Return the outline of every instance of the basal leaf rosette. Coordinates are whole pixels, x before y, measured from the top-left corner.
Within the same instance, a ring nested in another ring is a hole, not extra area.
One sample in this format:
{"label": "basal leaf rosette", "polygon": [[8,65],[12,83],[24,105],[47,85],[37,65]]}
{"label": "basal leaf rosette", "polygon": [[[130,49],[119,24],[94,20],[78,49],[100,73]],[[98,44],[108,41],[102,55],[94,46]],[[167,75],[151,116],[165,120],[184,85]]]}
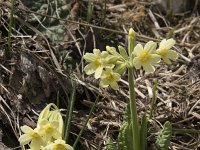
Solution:
{"label": "basal leaf rosette", "polygon": [[170,49],[176,44],[174,43],[176,43],[174,39],[170,38],[172,39],[165,40],[167,39],[164,39],[160,42],[159,47],[156,51],[157,54],[161,56],[162,60],[167,64],[171,64],[171,60],[175,61],[178,57],[178,53],[175,51]]}
{"label": "basal leaf rosette", "polygon": [[146,72],[150,73],[155,71],[154,65],[157,63],[159,63],[161,58],[158,54],[155,54],[156,48],[156,43],[152,41],[148,41],[150,42],[146,43],[144,47],[140,44],[137,44],[134,49],[133,54],[134,55],[133,60],[133,64],[136,69],[140,69],[142,66],[145,71]]}

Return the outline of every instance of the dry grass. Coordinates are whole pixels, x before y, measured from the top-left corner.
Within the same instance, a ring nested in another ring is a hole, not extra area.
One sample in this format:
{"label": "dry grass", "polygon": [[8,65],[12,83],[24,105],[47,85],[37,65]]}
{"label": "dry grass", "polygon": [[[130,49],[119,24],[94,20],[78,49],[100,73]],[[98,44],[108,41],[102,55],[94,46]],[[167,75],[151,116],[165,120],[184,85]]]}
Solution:
{"label": "dry grass", "polygon": [[[50,40],[40,31],[34,26],[29,23],[28,16],[33,12],[29,10],[21,3],[16,7],[14,16],[16,25],[12,33],[12,59],[7,61],[3,54],[7,46],[8,14],[10,10],[10,6],[8,2],[1,2],[1,20],[0,67],[0,89],[1,93],[0,102],[1,102],[0,109],[1,124],[7,124],[12,130],[13,134],[17,139],[20,133],[19,126],[25,123],[34,126],[34,121],[47,99],[49,99],[59,91],[61,91],[62,96],[67,99],[70,87],[66,87],[69,78],[75,79],[78,84],[77,90],[78,98],[73,118],[72,141],[82,125],[85,119],[89,109],[95,100],[95,96],[100,95],[101,99],[93,116],[88,123],[87,128],[82,137],[79,149],[101,149],[105,148],[105,141],[110,137],[116,139],[119,128],[122,122],[122,116],[128,101],[128,88],[125,74],[120,83],[120,90],[116,92],[110,89],[104,90],[99,88],[97,81],[90,77],[86,77],[83,73],[84,62],[81,59],[85,52],[91,52],[94,47],[104,50],[106,44],[114,46],[126,43],[126,35],[129,27],[133,27],[137,33],[137,42],[144,43],[150,40],[156,41],[160,41],[160,39],[173,37],[177,42],[174,49],[178,51],[180,57],[178,61],[169,66],[162,64],[156,66],[157,70],[152,74],[145,74],[141,71],[135,72],[138,111],[141,115],[144,110],[149,111],[152,86],[154,80],[158,78],[158,94],[157,98],[156,111],[151,122],[153,132],[158,131],[163,123],[167,120],[171,121],[174,128],[183,128],[199,130],[200,109],[200,45],[199,41],[200,35],[200,18],[197,12],[186,14],[170,16],[166,16],[154,7],[152,3],[144,2],[133,2],[114,4],[107,1],[107,8],[106,17],[101,27],[101,24],[102,4],[94,1],[94,14],[93,19],[90,24],[84,22],[84,11],[87,5],[84,1],[79,2],[70,3],[71,16],[70,20],[56,17],[66,29],[65,40],[53,45]],[[188,133],[186,134],[174,134],[171,141],[170,148],[172,150],[197,149],[200,143],[199,134]],[[63,58],[59,56],[60,49],[68,50],[74,60],[77,60],[76,65],[73,70],[65,70],[63,67]],[[154,139],[155,135],[151,134],[148,139],[150,144]],[[47,14],[39,14],[45,18],[51,17]]]}

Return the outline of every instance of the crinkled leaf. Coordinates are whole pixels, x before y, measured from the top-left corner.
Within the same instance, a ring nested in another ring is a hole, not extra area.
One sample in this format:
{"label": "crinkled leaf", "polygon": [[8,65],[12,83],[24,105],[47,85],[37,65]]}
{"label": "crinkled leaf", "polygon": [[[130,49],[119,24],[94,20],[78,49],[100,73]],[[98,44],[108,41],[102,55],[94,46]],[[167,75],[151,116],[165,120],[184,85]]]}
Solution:
{"label": "crinkled leaf", "polygon": [[172,133],[172,127],[170,122],[168,121],[166,122],[165,123],[163,129],[160,131],[158,137],[157,135],[156,145],[159,150],[168,150],[168,148],[169,146]]}
{"label": "crinkled leaf", "polygon": [[132,144],[133,139],[132,135],[131,124],[127,123],[129,122],[124,122],[120,129],[118,137],[119,149],[120,150],[133,150],[133,142]]}
{"label": "crinkled leaf", "polygon": [[114,144],[112,139],[111,138],[108,138],[107,142],[106,140],[106,150],[116,150],[116,145]]}

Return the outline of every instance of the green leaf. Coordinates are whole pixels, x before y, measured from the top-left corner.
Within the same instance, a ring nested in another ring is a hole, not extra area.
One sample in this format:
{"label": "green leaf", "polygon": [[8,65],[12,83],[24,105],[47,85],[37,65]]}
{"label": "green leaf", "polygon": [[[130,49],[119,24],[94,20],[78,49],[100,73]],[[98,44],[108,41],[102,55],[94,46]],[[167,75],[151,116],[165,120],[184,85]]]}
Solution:
{"label": "green leaf", "polygon": [[128,60],[128,55],[124,47],[123,47],[119,45],[118,48],[120,55],[126,60]]}
{"label": "green leaf", "polygon": [[141,148],[139,149],[143,150],[146,150],[147,146],[147,127],[148,121],[147,120],[146,111],[143,115],[142,120],[140,132],[140,136]]}
{"label": "green leaf", "polygon": [[133,139],[132,135],[131,124],[127,123],[129,122],[124,122],[120,129],[118,137],[119,149],[120,150],[133,150],[133,145],[132,140],[133,142],[132,138]]}
{"label": "green leaf", "polygon": [[118,57],[121,57],[121,55],[117,52],[115,47],[106,46],[106,50],[111,54]]}
{"label": "green leaf", "polygon": [[160,150],[168,150],[168,148],[169,146],[172,133],[172,127],[170,122],[168,121],[166,122],[165,123],[163,129],[162,129],[157,137],[156,143],[156,147]]}
{"label": "green leaf", "polygon": [[120,74],[123,74],[126,70],[126,63],[121,63],[123,64],[117,64],[115,68],[114,67],[114,71]]}
{"label": "green leaf", "polygon": [[106,146],[107,144],[106,149],[107,150],[116,150],[116,145],[114,144],[112,139],[110,137],[106,142]]}
{"label": "green leaf", "polygon": [[131,121],[131,115],[130,106],[130,102],[129,102],[126,109],[124,114],[123,119],[124,122],[128,122],[130,125]]}

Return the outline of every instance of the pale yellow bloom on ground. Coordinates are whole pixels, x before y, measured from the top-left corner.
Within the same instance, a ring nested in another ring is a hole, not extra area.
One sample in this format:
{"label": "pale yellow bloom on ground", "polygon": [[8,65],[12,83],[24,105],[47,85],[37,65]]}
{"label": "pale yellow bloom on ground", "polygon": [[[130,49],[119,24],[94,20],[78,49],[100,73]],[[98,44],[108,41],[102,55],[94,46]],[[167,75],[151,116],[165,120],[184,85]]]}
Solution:
{"label": "pale yellow bloom on ground", "polygon": [[30,143],[30,149],[33,150],[39,150],[41,146],[43,143],[43,141],[41,135],[39,133],[37,128],[33,130],[33,129],[28,126],[25,125],[21,127],[21,130],[26,134],[21,135],[19,139],[19,141],[21,145],[25,145]]}
{"label": "pale yellow bloom on ground", "polygon": [[121,80],[120,79],[120,74],[119,74],[115,72],[113,72],[112,68],[107,68],[105,69],[107,70],[103,71],[100,82],[100,86],[104,88],[108,87],[110,84],[111,88],[115,89],[113,90],[118,90],[119,88],[118,83],[117,85],[117,81]]}
{"label": "pale yellow bloom on ground", "polygon": [[63,128],[64,124],[63,119],[61,113],[59,109],[55,110],[53,110],[49,112],[49,119],[47,120],[51,121],[49,122],[56,121],[59,123],[57,128],[60,133],[64,132],[63,131]]}
{"label": "pale yellow bloom on ground", "polygon": [[58,129],[59,125],[58,121],[54,121],[50,122],[50,121],[43,119],[45,120],[42,120],[39,124],[39,133],[40,131],[43,136],[45,142],[51,141],[52,138],[57,139],[61,139],[61,134],[63,134],[59,132]]}
{"label": "pale yellow bloom on ground", "polygon": [[156,43],[152,41],[148,42],[144,47],[143,49],[143,46],[141,44],[137,44],[135,48],[134,47],[133,55],[135,55],[134,59],[133,60],[133,65],[134,65],[136,69],[140,69],[142,66],[146,73],[147,72],[154,72],[155,70],[154,66],[153,65],[159,62],[160,62],[160,56],[156,54],[154,54],[154,53],[156,49]]}
{"label": "pale yellow bloom on ground", "polygon": [[43,148],[41,149],[44,150],[74,150],[70,145],[66,144],[64,140],[62,140],[58,139],[60,140],[55,140],[55,142],[50,144]]}
{"label": "pale yellow bloom on ground", "polygon": [[171,49],[174,45],[175,44],[175,40],[173,39],[167,39],[169,40],[163,39],[159,45],[159,47],[156,51],[156,53],[162,57],[163,61],[167,64],[171,64],[171,60],[175,61],[178,57],[178,53],[175,51],[171,50]]}
{"label": "pale yellow bloom on ground", "polygon": [[91,75],[91,74],[95,73],[95,78],[98,79],[101,75],[103,70],[104,64],[103,58],[106,58],[108,54],[106,51],[105,53],[105,51],[101,53],[102,52],[98,49],[94,49],[93,52],[94,53],[86,53],[83,57],[88,63],[89,61],[89,64],[85,66],[84,71],[85,71],[87,75]]}

